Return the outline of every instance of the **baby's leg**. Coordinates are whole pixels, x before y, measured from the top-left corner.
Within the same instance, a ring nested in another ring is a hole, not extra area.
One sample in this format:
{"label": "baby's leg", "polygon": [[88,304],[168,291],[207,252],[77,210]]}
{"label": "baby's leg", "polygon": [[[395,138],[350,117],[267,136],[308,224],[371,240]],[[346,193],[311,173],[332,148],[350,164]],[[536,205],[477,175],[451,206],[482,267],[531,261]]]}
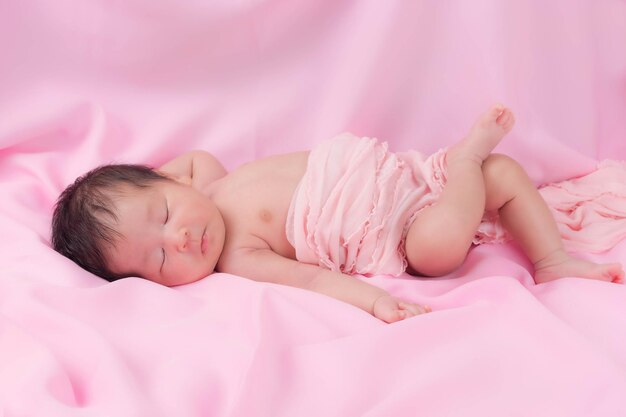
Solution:
{"label": "baby's leg", "polygon": [[619,263],[605,264],[597,264],[572,257],[564,251],[562,241],[554,219],[545,202],[521,166],[514,160],[504,155],[493,154],[484,161],[483,168],[486,196],[486,210],[498,210],[503,224],[525,252],[535,267],[535,282],[540,283],[563,277],[584,277],[621,283],[624,273]]}
{"label": "baby's leg", "polygon": [[446,159],[447,165],[447,183],[437,203],[421,211],[409,229],[406,239],[405,248],[410,271],[417,274],[433,276],[443,275],[456,269],[464,260],[485,210],[485,189],[482,170],[483,161],[504,136],[512,128],[514,121],[512,112],[497,104],[480,117],[466,138],[449,149]]}

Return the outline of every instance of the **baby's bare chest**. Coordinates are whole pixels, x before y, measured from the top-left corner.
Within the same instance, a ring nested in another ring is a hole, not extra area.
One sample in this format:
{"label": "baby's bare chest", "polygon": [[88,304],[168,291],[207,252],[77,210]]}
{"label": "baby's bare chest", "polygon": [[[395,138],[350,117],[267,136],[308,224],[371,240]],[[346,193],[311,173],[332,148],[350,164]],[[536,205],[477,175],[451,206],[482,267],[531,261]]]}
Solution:
{"label": "baby's bare chest", "polygon": [[285,228],[289,207],[296,188],[305,171],[308,153],[302,152],[269,158],[246,165],[232,172],[228,184],[228,189],[221,193],[216,202],[219,206],[224,218],[226,229],[225,251],[246,247],[261,247],[266,244],[275,252],[290,259],[295,257],[294,249],[286,238]]}

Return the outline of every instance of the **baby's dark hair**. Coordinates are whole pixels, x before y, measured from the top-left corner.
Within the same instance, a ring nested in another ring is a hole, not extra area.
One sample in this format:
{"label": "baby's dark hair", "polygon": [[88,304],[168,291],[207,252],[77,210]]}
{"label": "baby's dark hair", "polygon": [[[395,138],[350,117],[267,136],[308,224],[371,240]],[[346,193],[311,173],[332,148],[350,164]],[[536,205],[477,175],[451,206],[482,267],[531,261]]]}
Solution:
{"label": "baby's dark hair", "polygon": [[145,188],[159,181],[170,181],[169,178],[144,165],[124,164],[112,164],[98,167],[78,178],[61,193],[55,207],[52,220],[52,246],[58,252],[72,260],[85,269],[109,281],[114,281],[128,276],[133,273],[120,274],[115,273],[108,267],[104,253],[107,247],[113,247],[120,234],[111,226],[118,221],[114,201],[115,196],[121,194],[124,185],[140,189]]}

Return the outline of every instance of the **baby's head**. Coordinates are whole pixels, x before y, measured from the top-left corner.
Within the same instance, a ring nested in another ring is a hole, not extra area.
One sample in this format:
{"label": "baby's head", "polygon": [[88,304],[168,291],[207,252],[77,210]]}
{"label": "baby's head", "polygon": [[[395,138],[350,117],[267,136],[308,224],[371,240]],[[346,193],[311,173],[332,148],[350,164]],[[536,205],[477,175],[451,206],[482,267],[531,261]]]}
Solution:
{"label": "baby's head", "polygon": [[142,277],[169,286],[179,285],[195,281],[208,275],[214,271],[224,244],[224,224],[220,212],[209,198],[191,187],[171,179],[146,166],[121,164],[101,166],[80,177],[63,191],[57,202],[52,221],[52,244],[55,250],[72,260],[85,269],[110,281],[130,276]]}

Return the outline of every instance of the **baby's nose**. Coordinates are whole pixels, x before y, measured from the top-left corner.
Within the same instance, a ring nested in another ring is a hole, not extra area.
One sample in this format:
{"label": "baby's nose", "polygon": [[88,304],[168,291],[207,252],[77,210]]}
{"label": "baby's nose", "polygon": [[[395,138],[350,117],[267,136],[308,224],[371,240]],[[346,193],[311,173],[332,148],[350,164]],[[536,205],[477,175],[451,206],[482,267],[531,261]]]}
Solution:
{"label": "baby's nose", "polygon": [[176,250],[183,252],[188,250],[189,246],[189,229],[183,227],[178,230],[174,236],[173,243]]}

